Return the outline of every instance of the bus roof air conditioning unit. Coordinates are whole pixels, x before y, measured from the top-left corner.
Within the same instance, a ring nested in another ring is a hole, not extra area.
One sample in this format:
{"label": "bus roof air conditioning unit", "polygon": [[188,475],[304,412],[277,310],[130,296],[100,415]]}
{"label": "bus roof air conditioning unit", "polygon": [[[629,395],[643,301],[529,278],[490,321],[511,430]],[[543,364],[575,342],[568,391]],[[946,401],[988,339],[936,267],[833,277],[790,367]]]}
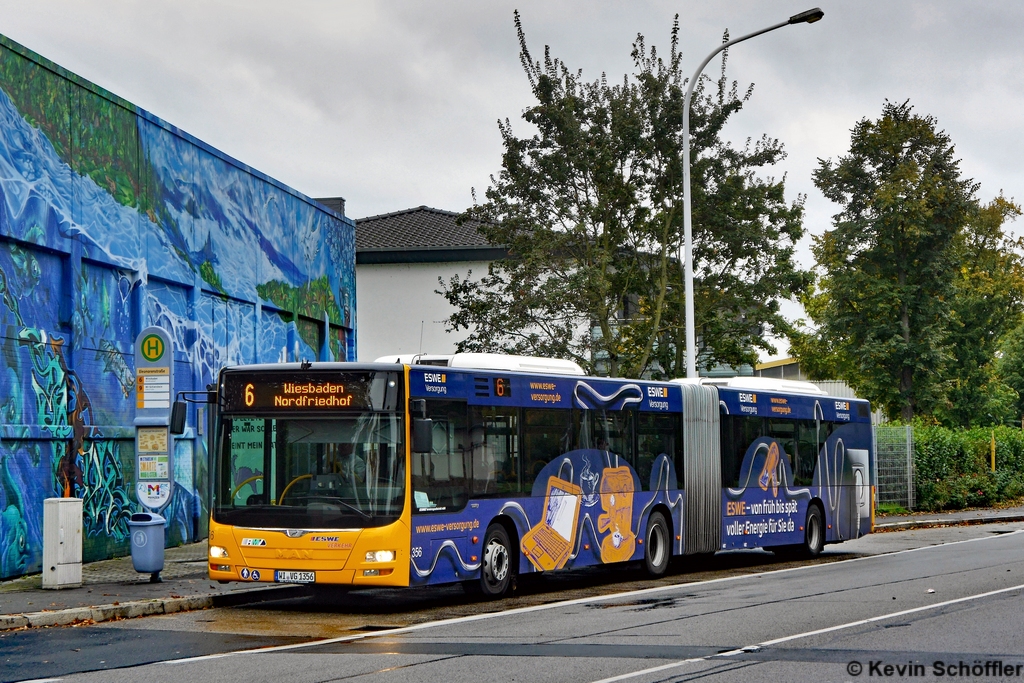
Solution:
{"label": "bus roof air conditioning unit", "polygon": [[426,365],[479,370],[499,370],[582,376],[587,373],[575,362],[560,359],[491,353],[458,353],[453,355],[437,354],[399,354],[383,356],[376,359],[376,363],[402,363],[412,365]]}
{"label": "bus roof air conditioning unit", "polygon": [[785,393],[815,395],[827,395],[827,393],[811,382],[760,377],[731,377],[729,378],[710,378],[674,379],[670,382],[682,384],[697,383],[726,388]]}
{"label": "bus roof air conditioning unit", "polygon": [[462,353],[453,355],[448,367],[487,370],[502,370],[584,376],[585,372],[576,362],[559,359],[527,356],[481,353]]}

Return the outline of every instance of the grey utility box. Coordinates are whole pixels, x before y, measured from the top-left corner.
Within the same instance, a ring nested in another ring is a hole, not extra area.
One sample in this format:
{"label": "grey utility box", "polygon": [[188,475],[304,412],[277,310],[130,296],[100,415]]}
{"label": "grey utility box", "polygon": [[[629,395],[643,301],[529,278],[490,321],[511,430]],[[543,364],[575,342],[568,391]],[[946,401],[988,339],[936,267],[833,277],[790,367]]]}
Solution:
{"label": "grey utility box", "polygon": [[43,560],[42,587],[48,589],[79,587],[82,583],[82,545],[83,501],[77,498],[50,498],[44,500],[43,521]]}
{"label": "grey utility box", "polygon": [[151,582],[160,582],[159,573],[164,567],[164,531],[165,519],[156,513],[134,513],[128,522],[131,532],[131,555],[134,569],[141,573],[151,573]]}

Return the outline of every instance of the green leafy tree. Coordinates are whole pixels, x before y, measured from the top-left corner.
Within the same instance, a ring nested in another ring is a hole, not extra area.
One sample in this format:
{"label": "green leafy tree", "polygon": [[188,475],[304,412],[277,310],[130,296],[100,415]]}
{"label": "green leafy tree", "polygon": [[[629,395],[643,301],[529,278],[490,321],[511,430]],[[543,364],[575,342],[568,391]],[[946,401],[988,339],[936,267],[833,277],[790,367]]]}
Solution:
{"label": "green leafy tree", "polygon": [[[531,57],[518,13],[515,18],[524,69],[536,101],[522,116],[537,131],[529,137],[517,137],[508,119],[498,124],[504,146],[502,169],[486,192],[486,201],[469,209],[463,219],[481,220],[481,231],[492,243],[507,246],[510,257],[493,263],[485,276],[475,280],[471,274],[440,282],[440,291],[457,310],[447,322],[448,330],[469,330],[469,337],[458,346],[461,351],[498,351],[571,358],[591,370],[617,375],[680,375],[684,366],[683,287],[677,255],[682,233],[681,109],[685,80],[681,72],[676,19],[667,62],[639,36],[633,46],[634,76],[613,84],[604,77],[590,83],[545,50],[543,63]],[[718,82],[705,77],[695,90],[691,115],[691,143],[694,202],[695,306],[701,345],[700,365],[753,362],[758,349],[770,349],[762,334],[789,329],[778,311],[778,299],[803,290],[809,278],[792,265],[792,247],[802,234],[802,199],[787,204],[782,181],[759,178],[754,171],[778,162],[785,155],[780,142],[766,137],[737,149],[721,139],[722,128],[752,95],[726,80],[724,57]]]}
{"label": "green leafy tree", "polygon": [[888,415],[909,421],[917,414],[931,414],[944,398],[943,371],[953,359],[949,321],[956,285],[958,237],[976,210],[976,183],[962,178],[948,134],[937,129],[934,117],[916,115],[908,103],[885,103],[879,120],[862,119],[853,129],[849,154],[834,162],[824,159],[814,173],[814,184],[842,210],[834,216],[832,229],[816,239],[812,249],[821,275],[814,290],[803,301],[818,331],[792,335],[792,350],[812,376],[830,375],[845,378],[862,395],[884,408]]}
{"label": "green leafy tree", "polygon": [[1015,408],[1018,398],[1017,391],[1000,377],[997,354],[1004,337],[1021,323],[1024,304],[1024,262],[1020,256],[1024,241],[1007,237],[1003,228],[1005,222],[1020,215],[1020,207],[1001,196],[986,205],[978,207],[955,240],[953,246],[956,265],[953,278],[954,291],[948,321],[951,360],[942,376],[947,389],[945,399],[936,409],[936,417],[945,425],[966,427],[997,424],[1018,419]]}
{"label": "green leafy tree", "polygon": [[1024,427],[1024,324],[1021,324],[1006,334],[1000,342],[1000,352],[996,361],[996,375],[1000,381],[1012,390],[1015,395],[1007,421],[1020,422]]}

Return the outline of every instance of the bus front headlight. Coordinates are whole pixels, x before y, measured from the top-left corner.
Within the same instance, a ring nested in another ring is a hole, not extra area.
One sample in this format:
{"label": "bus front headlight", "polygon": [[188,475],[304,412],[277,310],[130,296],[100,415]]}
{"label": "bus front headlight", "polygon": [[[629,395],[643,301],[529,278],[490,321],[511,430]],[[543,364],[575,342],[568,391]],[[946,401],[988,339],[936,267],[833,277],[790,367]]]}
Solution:
{"label": "bus front headlight", "polygon": [[395,560],[395,552],[390,550],[379,550],[377,551],[368,551],[365,556],[365,562],[391,562]]}
{"label": "bus front headlight", "polygon": [[212,558],[228,558],[229,556],[227,549],[223,547],[219,546],[211,545],[209,548],[209,556]]}

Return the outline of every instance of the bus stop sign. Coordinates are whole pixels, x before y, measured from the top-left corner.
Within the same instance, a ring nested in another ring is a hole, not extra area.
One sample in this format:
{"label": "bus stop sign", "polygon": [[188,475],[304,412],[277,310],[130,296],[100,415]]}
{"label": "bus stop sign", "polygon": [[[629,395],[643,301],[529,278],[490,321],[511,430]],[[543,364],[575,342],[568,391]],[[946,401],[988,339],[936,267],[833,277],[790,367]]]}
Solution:
{"label": "bus stop sign", "polygon": [[141,332],[135,341],[136,397],[135,437],[136,457],[136,490],[139,503],[150,510],[159,510],[169,502],[173,489],[173,440],[170,433],[170,415],[174,396],[173,375],[173,349],[170,335],[161,327],[148,327]]}

